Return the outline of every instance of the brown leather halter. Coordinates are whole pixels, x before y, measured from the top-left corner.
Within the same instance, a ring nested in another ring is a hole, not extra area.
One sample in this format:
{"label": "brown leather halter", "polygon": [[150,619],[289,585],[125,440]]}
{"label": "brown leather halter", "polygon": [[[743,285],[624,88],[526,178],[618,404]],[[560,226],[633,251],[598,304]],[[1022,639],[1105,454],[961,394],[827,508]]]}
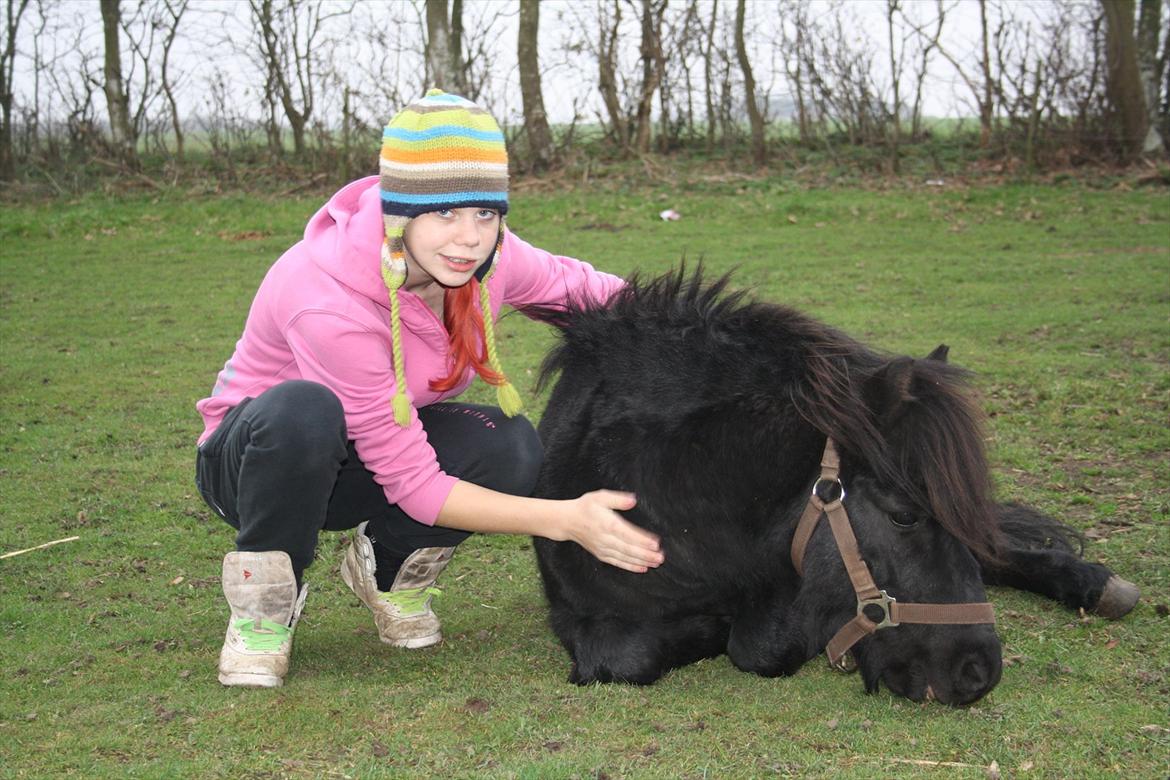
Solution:
{"label": "brown leather halter", "polygon": [[[828,437],[822,459],[820,476],[814,484],[811,496],[795,531],[791,552],[792,560],[798,574],[803,576],[803,559],[806,546],[821,517],[827,515],[832,532],[858,600],[856,617],[842,627],[825,647],[829,662],[835,668],[845,671],[850,669],[845,656],[858,641],[880,629],[897,626],[902,623],[929,624],[995,624],[994,608],[988,603],[960,603],[940,604],[899,602],[875,584],[869,569],[861,555],[844,505],[845,489],[839,478],[840,459],[832,439]],[[882,614],[876,622],[865,614],[867,608],[880,609]],[[821,488],[834,489],[835,496],[826,502],[822,497]]]}

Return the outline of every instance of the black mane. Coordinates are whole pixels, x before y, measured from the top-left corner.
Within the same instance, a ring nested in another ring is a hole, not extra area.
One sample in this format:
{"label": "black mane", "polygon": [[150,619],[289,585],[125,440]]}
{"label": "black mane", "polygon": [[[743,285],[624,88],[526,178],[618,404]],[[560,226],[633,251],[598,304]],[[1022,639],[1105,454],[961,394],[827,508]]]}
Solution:
{"label": "black mane", "polygon": [[649,280],[636,276],[605,305],[589,302],[558,309],[528,309],[526,314],[558,326],[563,337],[543,363],[538,384],[543,387],[567,365],[595,367],[597,377],[622,384],[620,413],[631,419],[656,419],[667,411],[675,416],[734,403],[753,410],[781,408],[837,443],[847,462],[853,461],[935,519],[975,552],[992,556],[996,547],[996,530],[983,442],[981,413],[973,399],[966,372],[939,360],[910,360],[877,352],[843,333],[797,311],[781,305],[749,300],[743,291],[729,291],[729,275],[705,283],[701,268],[689,274],[683,267]]}

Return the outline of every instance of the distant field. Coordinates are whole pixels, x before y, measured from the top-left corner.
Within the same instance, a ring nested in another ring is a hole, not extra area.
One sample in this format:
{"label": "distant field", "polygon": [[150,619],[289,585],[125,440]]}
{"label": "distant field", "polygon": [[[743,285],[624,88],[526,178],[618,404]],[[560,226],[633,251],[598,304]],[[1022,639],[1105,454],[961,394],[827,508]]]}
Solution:
{"label": "distant field", "polygon": [[[860,680],[832,673],[817,659],[791,679],[767,680],[737,672],[724,657],[676,671],[651,688],[575,687],[565,682],[569,661],[549,630],[529,540],[503,537],[473,539],[463,546],[443,579],[444,645],[415,653],[380,646],[371,619],[337,576],[343,536],[324,535],[286,686],[276,691],[225,690],[214,677],[227,611],[219,587],[219,566],[233,533],[206,510],[193,489],[194,401],[206,394],[239,334],[253,291],[274,258],[298,237],[320,197],[99,197],[4,207],[0,237],[0,554],[76,534],[80,539],[0,562],[0,777],[658,777],[986,777],[993,762],[1005,778],[1166,777],[1170,770],[1170,212],[1166,190],[1026,185],[806,189],[775,179],[710,178],[665,188],[606,181],[603,187],[568,190],[529,182],[514,197],[509,222],[528,241],[620,274],[666,270],[684,257],[716,274],[736,268],[735,283],[762,298],[789,303],[890,351],[922,356],[944,341],[954,361],[973,368],[991,421],[991,451],[999,493],[1063,517],[1088,535],[1088,554],[1142,586],[1143,600],[1121,623],[1079,616],[1037,597],[994,589],[1007,665],[1000,686],[973,708],[957,710],[862,693]],[[512,315],[500,326],[505,363],[540,417],[530,386],[551,334]],[[677,223],[657,219],[667,206],[683,214]]]}

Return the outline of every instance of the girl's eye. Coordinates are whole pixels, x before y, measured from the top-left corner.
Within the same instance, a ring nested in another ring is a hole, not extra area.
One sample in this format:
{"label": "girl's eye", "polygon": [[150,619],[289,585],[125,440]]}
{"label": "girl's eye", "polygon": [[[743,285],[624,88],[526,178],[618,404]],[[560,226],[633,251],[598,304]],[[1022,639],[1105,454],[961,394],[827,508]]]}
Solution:
{"label": "girl's eye", "polygon": [[489,209],[481,209],[478,213],[479,217],[484,220],[489,220],[493,219],[497,216],[497,212],[493,210]]}
{"label": "girl's eye", "polygon": [[445,218],[450,218],[453,214],[452,209],[440,209],[433,212],[433,213],[440,217]]}
{"label": "girl's eye", "polygon": [[892,512],[889,516],[892,523],[900,527],[908,528],[917,525],[919,519],[913,513],[906,511]]}

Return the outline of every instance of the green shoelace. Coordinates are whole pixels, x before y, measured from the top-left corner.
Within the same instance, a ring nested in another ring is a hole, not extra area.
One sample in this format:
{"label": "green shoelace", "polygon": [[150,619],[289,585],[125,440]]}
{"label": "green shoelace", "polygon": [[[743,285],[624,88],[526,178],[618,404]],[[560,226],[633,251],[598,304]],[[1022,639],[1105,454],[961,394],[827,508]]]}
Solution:
{"label": "green shoelace", "polygon": [[244,618],[234,622],[234,627],[239,633],[247,650],[255,652],[276,652],[291,635],[292,631],[289,627],[278,624],[270,620],[264,619],[257,621],[250,618]]}
{"label": "green shoelace", "polygon": [[441,589],[431,586],[387,592],[379,594],[380,599],[394,605],[406,616],[420,614],[427,609],[432,598],[441,594]]}

